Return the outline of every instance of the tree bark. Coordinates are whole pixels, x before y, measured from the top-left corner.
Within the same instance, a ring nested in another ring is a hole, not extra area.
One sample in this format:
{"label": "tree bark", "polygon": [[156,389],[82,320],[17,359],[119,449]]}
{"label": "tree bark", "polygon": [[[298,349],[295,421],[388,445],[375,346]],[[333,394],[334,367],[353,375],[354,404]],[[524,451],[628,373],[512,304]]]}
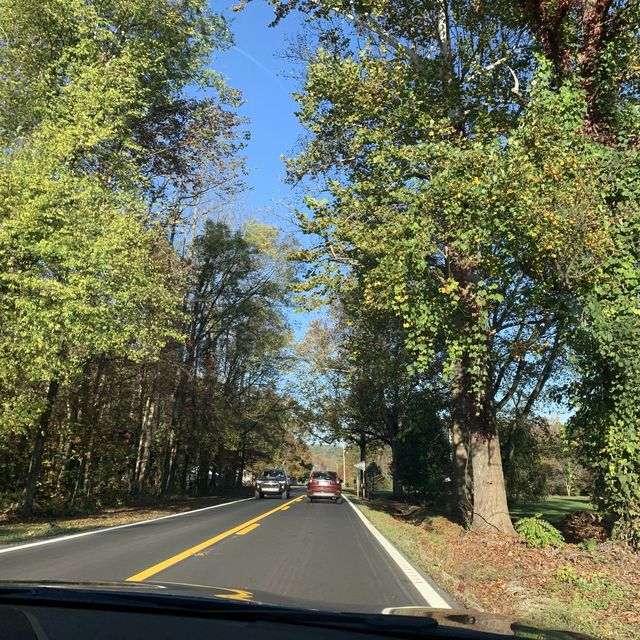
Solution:
{"label": "tree bark", "polygon": [[490,530],[498,532],[515,534],[508,510],[498,435],[494,425],[493,430],[487,433],[483,430],[475,430],[471,439],[471,447],[473,466],[474,499],[473,508],[473,528],[480,530]]}
{"label": "tree bark", "polygon": [[199,455],[198,466],[197,491],[199,496],[204,496],[208,494],[209,490],[209,486],[210,460],[209,450],[201,450]]}
{"label": "tree bark", "polygon": [[[488,529],[509,534],[515,533],[509,516],[496,420],[496,410],[490,372],[485,370],[484,391],[481,395],[473,383],[475,379],[470,354],[463,354],[456,368],[452,385],[452,413],[455,436],[454,451],[454,477],[457,485],[454,494],[456,500],[463,505],[462,509],[465,522],[478,529]],[[473,261],[463,262],[453,254],[451,261],[452,273],[458,283],[458,293],[467,306],[467,314],[460,324],[460,332],[469,339],[476,334],[477,324],[485,316],[481,302],[475,292],[475,287],[480,278]],[[472,509],[472,518],[467,517],[465,500],[469,485],[469,474],[472,480],[472,499],[469,505]],[[487,353],[491,353],[492,334],[489,326],[485,324],[483,330]],[[464,449],[461,445],[466,439],[468,460],[464,460]]]}
{"label": "tree bark", "polygon": [[94,450],[94,432],[92,431],[90,436],[87,450],[84,457],[84,468],[83,489],[83,493],[86,497],[90,495],[92,484],[92,479],[91,474]]}
{"label": "tree bark", "polygon": [[455,372],[451,385],[452,448],[452,480],[451,513],[454,518],[465,524],[472,522],[473,506],[473,490],[471,468],[471,460],[469,454],[469,425],[468,390],[461,363],[455,367]]}
{"label": "tree bark", "polygon": [[50,420],[55,400],[57,396],[59,388],[59,382],[55,379],[50,381],[48,386],[46,404],[40,416],[38,427],[36,431],[33,450],[23,493],[23,500],[20,511],[23,515],[28,516],[32,514],[37,484],[41,471],[44,445],[48,432]]}
{"label": "tree bark", "polygon": [[472,463],[473,487],[473,517],[472,524],[474,529],[487,530],[516,535],[509,515],[497,424],[495,406],[489,391],[491,384],[487,381],[486,397],[480,402],[475,403],[471,417],[471,429],[470,448]]}
{"label": "tree bark", "polygon": [[397,440],[393,440],[390,445],[392,457],[392,491],[394,499],[401,499],[403,496],[403,488],[400,476],[400,466],[399,445]]}
{"label": "tree bark", "polygon": [[241,453],[236,483],[236,488],[241,488],[242,486],[244,473],[246,462],[246,448],[247,434],[243,432],[242,442]]}
{"label": "tree bark", "polygon": [[161,485],[160,494],[164,497],[173,494],[173,485],[175,474],[175,470],[177,450],[175,433],[171,430],[168,436],[163,461],[161,479]]}
{"label": "tree bark", "polygon": [[151,452],[151,448],[153,433],[153,427],[156,415],[157,405],[156,400],[153,396],[156,391],[152,388],[151,392],[146,401],[141,422],[141,431],[135,470],[135,492],[140,495],[144,493],[149,459]]}

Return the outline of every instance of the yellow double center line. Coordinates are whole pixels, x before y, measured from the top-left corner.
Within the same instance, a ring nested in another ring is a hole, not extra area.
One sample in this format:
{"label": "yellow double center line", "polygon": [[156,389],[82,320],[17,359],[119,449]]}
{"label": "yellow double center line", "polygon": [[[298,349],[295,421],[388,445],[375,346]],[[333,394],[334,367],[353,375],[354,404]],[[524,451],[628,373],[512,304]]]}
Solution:
{"label": "yellow double center line", "polygon": [[213,545],[230,536],[235,534],[265,518],[281,510],[286,509],[292,504],[301,500],[306,496],[302,495],[276,508],[262,514],[256,517],[205,541],[146,569],[128,578],[127,581],[133,581],[137,582],[145,580],[150,577]]}

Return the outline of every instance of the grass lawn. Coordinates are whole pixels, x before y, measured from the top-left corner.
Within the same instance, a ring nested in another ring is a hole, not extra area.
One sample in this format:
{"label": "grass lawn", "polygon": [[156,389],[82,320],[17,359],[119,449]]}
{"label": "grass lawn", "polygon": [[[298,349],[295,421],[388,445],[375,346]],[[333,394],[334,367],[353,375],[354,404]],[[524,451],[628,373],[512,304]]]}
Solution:
{"label": "grass lawn", "polygon": [[551,496],[544,501],[519,503],[510,506],[510,513],[512,517],[517,519],[532,516],[537,513],[541,513],[543,518],[552,522],[558,522],[564,518],[568,514],[578,511],[583,511],[596,512],[596,507],[591,504],[588,497],[580,496],[573,497],[559,496]]}

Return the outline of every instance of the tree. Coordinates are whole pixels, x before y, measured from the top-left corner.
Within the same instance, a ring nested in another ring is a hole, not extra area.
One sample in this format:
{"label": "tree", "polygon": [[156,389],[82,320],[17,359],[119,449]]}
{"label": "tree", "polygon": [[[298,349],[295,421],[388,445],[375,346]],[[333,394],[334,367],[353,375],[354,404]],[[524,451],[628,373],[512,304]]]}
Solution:
{"label": "tree", "polygon": [[[625,3],[499,3],[479,9],[474,2],[433,2],[420,7],[396,1],[370,5],[312,2],[277,4],[280,16],[296,5],[321,21],[333,12],[343,18],[342,37],[335,27],[326,28],[315,60],[308,67],[299,116],[311,132],[305,150],[288,164],[292,179],[321,178],[325,198],[307,198],[310,215],[302,220],[305,229],[322,240],[306,257],[318,266],[309,287],[345,296],[356,281],[366,307],[397,313],[403,319],[417,367],[427,367],[441,350],[450,388],[458,507],[475,526],[510,532],[496,423],[497,407],[524,387],[529,395],[522,406],[527,414],[552,376],[559,356],[591,307],[586,298],[595,291],[593,273],[602,268],[605,255],[615,247],[614,264],[633,262],[632,242],[610,226],[613,218],[634,219],[631,197],[614,185],[627,182],[634,152],[627,141],[637,136],[637,33],[633,27],[637,9]],[[511,343],[506,362],[491,362],[500,343]],[[620,476],[638,484],[625,467]],[[416,31],[416,10],[424,27]],[[636,290],[630,276],[624,286]],[[511,369],[509,385],[503,375]]]}
{"label": "tree", "polygon": [[[457,467],[458,507],[478,525],[511,530],[503,487],[491,397],[486,391],[486,353],[490,335],[485,315],[499,294],[501,263],[496,257],[491,230],[479,235],[470,229],[484,209],[477,174],[469,175],[469,168],[490,170],[484,139],[466,137],[476,130],[502,131],[514,102],[502,77],[491,88],[499,107],[479,120],[478,105],[468,111],[473,115],[453,117],[462,110],[451,84],[450,57],[450,41],[442,41],[438,10],[425,6],[424,21],[431,28],[416,34],[406,15],[375,13],[376,25],[354,18],[367,43],[353,56],[349,40],[342,50],[320,50],[317,62],[309,67],[305,92],[301,97],[301,118],[313,134],[305,152],[289,165],[292,177],[321,174],[330,175],[326,185],[331,201],[307,200],[313,216],[306,229],[321,236],[325,242],[312,258],[340,261],[355,272],[365,306],[401,315],[417,368],[428,368],[442,344],[451,380]],[[475,21],[470,12],[465,16],[491,41],[505,48],[509,43],[500,40],[498,23]],[[469,449],[473,456],[473,515],[467,495],[464,458]],[[392,38],[410,38],[411,51],[381,35],[396,18]],[[440,41],[440,54],[429,58],[421,53]],[[313,284],[329,283],[322,274]],[[473,89],[470,100],[480,98]],[[326,274],[335,273],[329,265]]]}
{"label": "tree", "polygon": [[[169,340],[177,339],[183,279],[172,247],[180,214],[204,193],[237,189],[239,145],[232,139],[239,120],[221,106],[224,102],[236,104],[239,98],[205,67],[211,51],[230,42],[224,19],[209,12],[199,0],[176,3],[165,0],[123,2],[0,1],[0,29],[2,33],[0,141],[0,252],[3,258],[0,273],[0,391],[3,431],[33,444],[23,500],[25,514],[31,510],[52,420],[67,422],[57,486],[64,486],[64,472],[73,462],[75,443],[85,448],[77,472],[85,475],[84,489],[89,492],[94,434],[84,435],[110,406],[103,394],[107,374],[116,372],[115,359],[138,372],[142,430],[135,467],[135,484],[143,485],[152,444],[152,424],[159,420],[161,383],[148,367]],[[218,98],[185,98],[185,87],[197,84]],[[128,427],[116,448],[127,450],[135,436]],[[71,398],[69,415],[62,417],[58,409],[60,395]],[[124,399],[115,416],[117,424],[132,411]],[[77,389],[95,396],[75,400]],[[95,437],[109,439],[109,427]],[[121,463],[127,455],[110,458]]]}

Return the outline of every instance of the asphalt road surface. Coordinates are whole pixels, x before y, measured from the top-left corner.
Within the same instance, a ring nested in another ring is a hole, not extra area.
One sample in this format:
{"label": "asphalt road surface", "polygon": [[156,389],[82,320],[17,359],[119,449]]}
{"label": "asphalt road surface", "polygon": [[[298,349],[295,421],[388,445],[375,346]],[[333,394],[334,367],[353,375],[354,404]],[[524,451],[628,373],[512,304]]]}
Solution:
{"label": "asphalt road surface", "polygon": [[429,594],[415,586],[417,574],[413,568],[403,570],[367,528],[351,505],[326,502],[306,503],[303,490],[297,488],[286,502],[279,499],[247,500],[130,526],[108,529],[89,535],[80,535],[46,544],[0,549],[0,580],[135,581],[214,586],[262,594],[255,599],[269,601],[263,594],[273,594],[273,602],[327,609],[378,612],[387,607],[410,606],[440,606],[435,590],[431,603]]}

